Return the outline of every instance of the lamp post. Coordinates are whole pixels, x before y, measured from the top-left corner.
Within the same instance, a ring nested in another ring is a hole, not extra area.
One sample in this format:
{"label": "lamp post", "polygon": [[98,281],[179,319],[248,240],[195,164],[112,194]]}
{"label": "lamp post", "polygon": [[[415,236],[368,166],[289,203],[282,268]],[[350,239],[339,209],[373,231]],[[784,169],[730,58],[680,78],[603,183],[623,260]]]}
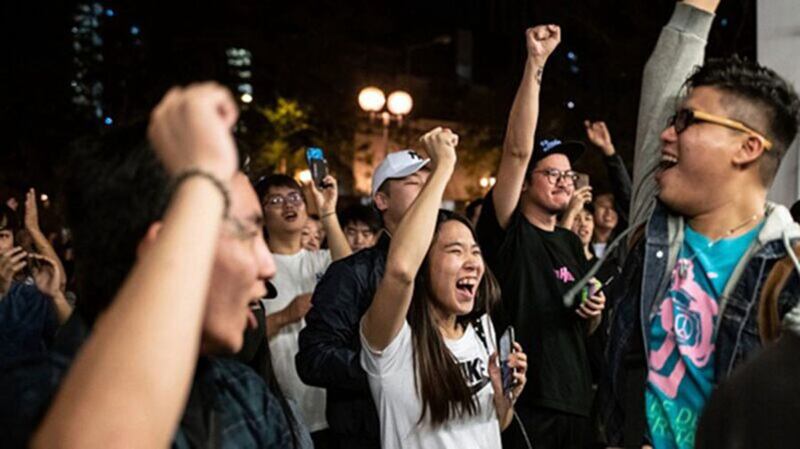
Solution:
{"label": "lamp post", "polygon": [[[382,144],[372,159],[372,165],[374,170],[388,153],[389,133],[389,128],[393,120],[401,127],[403,118],[409,114],[413,107],[413,100],[410,94],[404,91],[398,90],[389,94],[388,99],[380,88],[373,86],[369,86],[361,90],[358,96],[359,107],[370,115],[370,120],[379,120],[382,124]],[[387,110],[383,110],[385,105]]]}

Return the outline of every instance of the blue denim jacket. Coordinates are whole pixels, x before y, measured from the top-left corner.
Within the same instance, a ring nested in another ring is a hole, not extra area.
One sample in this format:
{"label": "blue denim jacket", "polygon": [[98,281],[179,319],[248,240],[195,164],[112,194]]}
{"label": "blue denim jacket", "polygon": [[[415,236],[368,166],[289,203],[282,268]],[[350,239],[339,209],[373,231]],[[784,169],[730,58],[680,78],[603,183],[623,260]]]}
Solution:
{"label": "blue denim jacket", "polygon": [[[603,413],[608,441],[610,445],[635,444],[640,442],[622,442],[622,430],[625,417],[622,409],[626,367],[635,366],[646,367],[647,354],[646,327],[664,299],[683,239],[683,218],[669,213],[665,206],[658,202],[645,229],[645,235],[633,247],[625,263],[621,276],[621,282],[616,282],[614,291],[610,292],[610,302],[613,309],[607,354],[608,370],[601,393],[604,402]],[[761,346],[758,330],[757,313],[761,290],[774,264],[788,254],[787,242],[800,239],[800,227],[793,222],[787,208],[768,203],[764,226],[732,274],[720,300],[720,313],[715,328],[715,377],[718,382],[730,375],[737,366]],[[800,290],[797,282],[788,282],[785,287],[799,291],[782,294],[778,309],[782,316],[796,305]]]}

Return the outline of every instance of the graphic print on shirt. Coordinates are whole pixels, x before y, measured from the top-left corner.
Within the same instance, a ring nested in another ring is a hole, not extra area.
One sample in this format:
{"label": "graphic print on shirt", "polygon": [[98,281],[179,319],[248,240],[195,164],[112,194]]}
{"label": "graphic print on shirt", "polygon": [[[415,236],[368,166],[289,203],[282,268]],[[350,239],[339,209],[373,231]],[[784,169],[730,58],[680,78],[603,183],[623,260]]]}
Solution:
{"label": "graphic print on shirt", "polygon": [[480,358],[474,358],[474,359],[458,363],[459,367],[466,382],[472,394],[475,395],[485,387],[490,381],[486,364],[484,359]]}
{"label": "graphic print on shirt", "polygon": [[575,277],[569,270],[566,266],[564,266],[553,271],[557,279],[561,280],[564,283],[575,282]]}
{"label": "graphic print on shirt", "polygon": [[672,280],[666,296],[651,324],[649,337],[652,345],[648,358],[648,386],[646,394],[647,417],[652,443],[655,448],[675,448],[686,449],[694,447],[696,428],[703,405],[712,385],[714,344],[713,339],[714,324],[718,311],[717,299],[709,293],[714,291],[702,267],[693,258],[682,255],[672,273]]}
{"label": "graphic print on shirt", "polygon": [[[667,297],[662,303],[656,319],[660,321],[661,326],[666,332],[667,336],[660,348],[652,350],[649,357],[650,365],[648,380],[655,385],[671,399],[675,399],[679,387],[686,373],[686,366],[680,362],[667,367],[667,362],[673,357],[686,357],[698,368],[703,368],[707,365],[714,350],[713,335],[713,319],[718,313],[718,303],[712,299],[695,279],[694,262],[688,259],[680,259],[673,273],[672,283]],[[685,273],[682,278],[681,273]]]}

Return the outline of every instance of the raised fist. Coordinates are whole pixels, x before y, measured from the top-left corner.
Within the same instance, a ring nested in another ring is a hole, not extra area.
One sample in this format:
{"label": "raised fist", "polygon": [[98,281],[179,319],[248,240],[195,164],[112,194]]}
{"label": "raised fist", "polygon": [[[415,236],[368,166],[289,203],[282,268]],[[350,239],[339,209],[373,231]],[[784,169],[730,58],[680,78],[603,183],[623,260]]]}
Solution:
{"label": "raised fist", "polygon": [[459,136],[446,128],[437,127],[425,134],[420,139],[431,159],[432,164],[434,168],[442,164],[452,164],[453,167],[457,159],[455,147],[458,146]]}
{"label": "raised fist", "polygon": [[231,130],[238,118],[238,110],[230,92],[219,84],[210,83],[192,84],[186,88],[176,87],[169,91],[151,113],[148,136],[155,150],[170,174],[175,175],[189,169],[199,169],[209,172],[225,182],[229,181],[238,168],[238,155]]}
{"label": "raised fist", "polygon": [[540,25],[526,30],[526,37],[528,56],[540,65],[544,64],[550,55],[558,45],[561,39],[561,31],[559,26],[551,24],[547,25]]}

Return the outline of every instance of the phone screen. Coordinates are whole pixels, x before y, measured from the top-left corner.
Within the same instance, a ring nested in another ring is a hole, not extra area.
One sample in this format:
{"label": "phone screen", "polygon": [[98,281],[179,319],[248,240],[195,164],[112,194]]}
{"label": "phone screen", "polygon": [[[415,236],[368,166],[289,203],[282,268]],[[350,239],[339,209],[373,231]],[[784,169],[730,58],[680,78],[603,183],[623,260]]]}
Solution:
{"label": "phone screen", "polygon": [[500,366],[504,392],[509,392],[514,384],[514,379],[513,375],[515,370],[509,366],[509,358],[513,351],[514,335],[514,327],[509,326],[500,338],[499,345]]}
{"label": "phone screen", "polygon": [[324,157],[323,150],[317,147],[311,147],[307,149],[306,154],[307,162],[314,182],[319,188],[323,187],[323,180],[328,174],[327,162]]}

